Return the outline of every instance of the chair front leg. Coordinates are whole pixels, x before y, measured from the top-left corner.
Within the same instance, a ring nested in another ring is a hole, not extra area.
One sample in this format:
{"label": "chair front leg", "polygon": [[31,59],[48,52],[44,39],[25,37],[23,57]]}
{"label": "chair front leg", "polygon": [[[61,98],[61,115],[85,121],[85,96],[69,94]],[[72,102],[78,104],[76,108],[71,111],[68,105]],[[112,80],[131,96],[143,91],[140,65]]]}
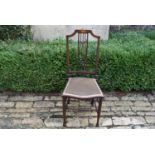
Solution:
{"label": "chair front leg", "polygon": [[98,102],[99,102],[98,108],[97,111],[97,120],[96,127],[99,127],[99,121],[101,112],[102,102],[102,98],[99,98]]}
{"label": "chair front leg", "polygon": [[94,104],[94,99],[95,98],[91,99],[91,106],[95,105]]}
{"label": "chair front leg", "polygon": [[68,104],[70,104],[70,98],[68,96],[67,100],[66,109],[68,109]]}
{"label": "chair front leg", "polygon": [[66,127],[66,122],[67,124],[66,117],[66,103],[67,97],[63,97],[65,96],[61,97],[63,98],[63,127]]}

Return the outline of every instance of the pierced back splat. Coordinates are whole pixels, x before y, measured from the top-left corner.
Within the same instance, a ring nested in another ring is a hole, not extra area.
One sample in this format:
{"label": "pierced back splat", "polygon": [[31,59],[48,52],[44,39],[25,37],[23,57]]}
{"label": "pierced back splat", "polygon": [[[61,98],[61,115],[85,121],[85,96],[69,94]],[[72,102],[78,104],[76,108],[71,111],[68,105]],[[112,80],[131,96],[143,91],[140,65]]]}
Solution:
{"label": "pierced back splat", "polygon": [[[75,30],[71,35],[67,35],[66,38],[66,58],[67,68],[68,68],[67,72],[69,75],[72,74],[84,75],[93,74],[93,75],[97,73],[98,68],[99,56],[99,45],[100,37],[96,35],[90,30]],[[74,58],[74,65],[76,61],[77,68],[76,66],[76,70],[73,70],[72,66],[73,64],[70,59],[71,59],[70,56],[71,53],[70,48],[70,43],[69,39],[73,39],[72,42],[78,45],[76,46],[74,46],[74,57],[75,55],[77,58],[78,59]],[[93,53],[90,53],[90,50],[93,50],[94,53],[96,53],[93,55],[93,59],[95,63],[91,62],[92,64],[96,64],[95,65],[94,69],[90,71],[88,68],[90,65],[90,55]],[[95,40],[93,43],[95,46],[95,48],[93,49],[92,48],[92,41],[90,41],[90,37],[94,39]],[[91,47],[89,43],[89,42],[91,42]],[[77,49],[75,49],[76,48],[77,46]],[[95,42],[95,45],[94,43]]]}
{"label": "pierced back splat", "polygon": [[86,69],[87,65],[87,60],[88,46],[88,33],[78,33],[78,54],[79,68],[82,68],[84,70],[88,70]]}

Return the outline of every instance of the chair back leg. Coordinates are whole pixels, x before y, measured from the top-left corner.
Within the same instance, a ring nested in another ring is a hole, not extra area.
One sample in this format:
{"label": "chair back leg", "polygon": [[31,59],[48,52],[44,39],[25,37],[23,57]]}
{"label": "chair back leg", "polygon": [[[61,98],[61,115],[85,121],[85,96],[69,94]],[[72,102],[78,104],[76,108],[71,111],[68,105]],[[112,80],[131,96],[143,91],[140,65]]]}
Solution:
{"label": "chair back leg", "polygon": [[99,127],[99,121],[101,113],[102,102],[102,98],[99,98],[98,102],[99,102],[98,108],[97,111],[97,120],[96,127]]}
{"label": "chair back leg", "polygon": [[67,124],[66,117],[66,103],[67,97],[63,97],[65,96],[61,97],[63,98],[63,127],[66,127],[66,122]]}

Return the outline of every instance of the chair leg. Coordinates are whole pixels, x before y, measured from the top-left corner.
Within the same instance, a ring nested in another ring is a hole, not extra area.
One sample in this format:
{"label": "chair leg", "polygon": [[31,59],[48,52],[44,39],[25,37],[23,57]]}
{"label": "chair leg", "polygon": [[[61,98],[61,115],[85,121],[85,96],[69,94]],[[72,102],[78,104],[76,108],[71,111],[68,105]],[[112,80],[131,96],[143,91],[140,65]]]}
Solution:
{"label": "chair leg", "polygon": [[67,100],[66,109],[68,109],[68,104],[70,104],[70,98],[68,96]]}
{"label": "chair leg", "polygon": [[91,101],[91,106],[95,105],[94,104],[94,97]]}
{"label": "chair leg", "polygon": [[64,97],[63,95],[63,127],[66,127],[66,101],[67,97]]}
{"label": "chair leg", "polygon": [[101,112],[102,102],[102,98],[99,98],[99,105],[97,111],[97,120],[96,127],[99,127],[99,121]]}

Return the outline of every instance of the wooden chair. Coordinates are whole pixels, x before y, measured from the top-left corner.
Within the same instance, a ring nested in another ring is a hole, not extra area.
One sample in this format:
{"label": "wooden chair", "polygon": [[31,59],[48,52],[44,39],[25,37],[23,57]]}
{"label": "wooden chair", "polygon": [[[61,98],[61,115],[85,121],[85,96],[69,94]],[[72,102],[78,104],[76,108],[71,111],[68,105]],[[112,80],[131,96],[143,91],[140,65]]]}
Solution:
{"label": "wooden chair", "polygon": [[[97,110],[97,121],[96,125],[98,128],[99,124],[99,120],[101,111],[102,101],[102,100],[104,96],[96,80],[95,75],[97,75],[99,64],[99,50],[100,36],[95,35],[91,30],[85,30],[81,29],[83,30],[75,30],[71,35],[67,35],[66,38],[66,57],[67,71],[67,75],[69,76],[67,84],[64,90],[62,95],[63,101],[63,126],[66,127],[66,122],[67,124],[66,117],[66,113],[67,105],[70,103],[70,99],[73,98],[83,100],[90,100],[90,104],[91,102],[92,106],[95,100],[98,102]],[[70,54],[74,54],[74,62],[72,63],[71,62]],[[75,64],[75,60],[77,63],[77,67],[71,68],[72,64],[74,64]],[[73,43],[74,45],[74,49],[70,44]],[[88,61],[90,64],[90,70],[87,69],[89,68]],[[92,64],[94,64],[94,67],[92,71],[92,68]],[[76,46],[75,45],[76,43],[78,45]],[[77,60],[75,57],[76,56],[77,56]],[[94,63],[92,62],[94,59]],[[90,38],[91,40],[88,39]],[[76,50],[75,47],[77,48]],[[94,51],[93,49],[94,46]]]}

